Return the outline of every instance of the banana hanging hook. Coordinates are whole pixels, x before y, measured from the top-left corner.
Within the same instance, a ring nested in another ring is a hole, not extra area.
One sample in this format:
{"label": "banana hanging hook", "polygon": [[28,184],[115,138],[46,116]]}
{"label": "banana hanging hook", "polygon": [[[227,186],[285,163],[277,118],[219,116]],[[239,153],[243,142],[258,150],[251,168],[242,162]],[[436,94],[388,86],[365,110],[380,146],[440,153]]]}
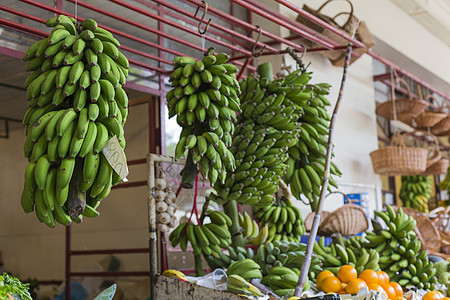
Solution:
{"label": "banana hanging hook", "polygon": [[[201,26],[203,22],[207,12],[208,8],[208,4],[206,1],[202,0],[202,1],[204,5],[204,10],[201,18],[198,25],[198,32],[203,35],[204,34],[206,33],[209,27],[212,20],[210,18],[207,23],[204,30],[201,30]],[[198,6],[196,11],[194,15],[195,18],[199,12],[200,6]]]}
{"label": "banana hanging hook", "polygon": [[261,36],[262,30],[261,26],[257,25],[255,26],[259,29],[258,34],[258,35],[256,39],[252,49],[252,53],[253,57],[258,57],[262,54],[266,47],[266,45],[264,45],[262,49],[257,53],[256,52],[256,48]]}

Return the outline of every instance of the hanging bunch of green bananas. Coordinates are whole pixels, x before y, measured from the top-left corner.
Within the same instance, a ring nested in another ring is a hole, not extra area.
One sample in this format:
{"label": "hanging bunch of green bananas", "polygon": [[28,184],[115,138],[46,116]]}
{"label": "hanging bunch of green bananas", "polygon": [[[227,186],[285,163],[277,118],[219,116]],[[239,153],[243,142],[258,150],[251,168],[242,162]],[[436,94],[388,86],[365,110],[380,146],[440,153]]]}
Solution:
{"label": "hanging bunch of green bananas", "polygon": [[197,61],[190,57],[178,57],[174,59],[174,70],[169,79],[174,88],[167,93],[167,103],[169,110],[169,118],[177,115],[177,122],[183,129],[176,147],[176,159],[180,158],[188,149],[187,162],[183,174],[182,187],[191,188],[193,181],[199,170],[203,177],[209,179],[210,184],[214,186],[217,180],[224,182],[227,170],[232,171],[235,167],[234,155],[228,149],[231,145],[233,132],[235,128],[236,112],[240,112],[239,96],[240,88],[236,76],[237,69],[235,65],[227,63],[229,56],[224,53],[213,55],[214,49],[210,48],[203,59]]}
{"label": "hanging bunch of green bananas", "polygon": [[273,204],[265,207],[257,208],[255,212],[255,216],[260,222],[263,227],[268,225],[268,233],[266,239],[257,239],[252,243],[257,244],[261,244],[268,241],[285,240],[299,243],[303,234],[306,232],[300,210],[292,204],[288,198],[282,197]]}
{"label": "hanging bunch of green bananas", "polygon": [[414,176],[402,176],[401,180],[402,180],[401,190],[400,191],[399,196],[402,201],[404,206],[412,208],[427,213],[429,212],[428,205],[428,201],[431,197],[432,183],[431,176],[425,176],[418,175]]}
{"label": "hanging bunch of green bananas", "polygon": [[211,211],[207,214],[210,217],[211,223],[201,225],[190,222],[183,222],[176,227],[169,236],[169,240],[171,241],[173,247],[177,246],[179,243],[182,250],[186,251],[188,243],[189,242],[193,248],[194,254],[200,254],[211,255],[215,257],[219,257],[219,254],[223,252],[221,248],[227,248],[231,243],[231,236],[227,226],[231,225],[231,220],[224,213],[217,211]]}
{"label": "hanging bunch of green bananas", "polygon": [[208,255],[204,255],[207,261],[209,266],[213,269],[219,268],[223,268],[225,269],[235,262],[246,259],[254,259],[254,252],[252,248],[245,248],[238,246],[234,248],[230,246],[231,247],[225,248],[228,252],[228,254],[221,252],[218,256]]}
{"label": "hanging bunch of green bananas", "polygon": [[314,250],[323,265],[323,269],[330,271],[337,276],[339,269],[344,265],[351,265],[355,267],[359,274],[366,269],[371,269],[375,271],[379,271],[379,253],[374,249],[368,249],[364,248],[362,239],[358,237],[353,236],[348,239],[338,239],[332,242],[329,246],[325,246],[324,241],[324,237],[321,237],[317,243],[315,241]]}
{"label": "hanging bunch of green bananas", "polygon": [[278,189],[281,177],[286,173],[287,167],[284,163],[288,156],[287,151],[289,146],[294,145],[298,142],[299,134],[299,125],[298,120],[302,111],[297,102],[310,98],[310,94],[302,93],[302,84],[304,77],[294,73],[284,79],[273,80],[272,65],[267,63],[258,66],[258,74],[255,78],[251,75],[241,82],[242,93],[240,97],[242,113],[238,117],[236,130],[230,150],[234,154],[236,161],[236,168],[233,173],[227,173],[225,183],[214,186],[216,194],[211,194],[211,199],[216,201],[220,204],[224,204],[230,201],[236,201],[242,204],[248,204],[256,207],[269,205],[273,202],[274,196]]}
{"label": "hanging bunch of green bananas", "polygon": [[55,227],[55,221],[64,225],[70,225],[72,221],[81,222],[81,216],[94,217],[99,214],[96,210],[100,202],[107,197],[112,186],[118,183],[121,179],[111,167],[102,152],[108,140],[114,135],[118,138],[121,148],[125,148],[124,126],[128,113],[128,97],[122,86],[126,82],[129,64],[127,59],[118,49],[120,45],[110,32],[97,26],[96,22],[90,18],[78,24],[73,18],[62,15],[47,20],[47,25],[53,28],[50,36],[35,43],[25,52],[24,60],[28,62],[27,71],[34,71],[26,80],[28,108],[23,120],[27,134],[24,146],[24,155],[30,160],[25,172],[25,183],[20,203],[27,214],[35,209],[38,219],[51,227]]}
{"label": "hanging bunch of green bananas", "polygon": [[[299,119],[301,131],[299,142],[294,145],[289,147],[289,159],[287,160],[288,170],[286,176],[286,182],[290,184],[292,194],[299,200],[302,194],[308,199],[314,212],[317,204],[324,175],[326,150],[328,141],[329,128],[331,119],[327,112],[326,107],[331,104],[325,96],[329,93],[330,85],[323,83],[313,85],[305,83],[303,92],[311,94],[310,99],[302,104],[303,113]],[[330,168],[331,174],[341,176],[341,172],[335,164],[331,163]],[[331,186],[338,187],[332,175],[329,180]],[[310,73],[303,73],[309,76]]]}
{"label": "hanging bunch of green bananas", "polygon": [[[256,254],[255,259],[261,267],[262,273],[265,274],[269,274],[272,268],[283,266],[299,272],[298,268],[302,265],[305,254],[306,246],[307,245],[299,243],[282,240],[280,241],[268,242],[264,245],[260,245]],[[315,278],[316,274],[320,273],[322,269],[320,260],[318,259],[316,255],[313,255],[309,275],[311,278]]]}
{"label": "hanging bunch of green bananas", "polygon": [[433,289],[433,285],[437,282],[436,273],[433,263],[428,260],[426,250],[420,251],[422,245],[413,230],[416,225],[415,219],[405,214],[401,208],[399,208],[397,214],[391,206],[387,205],[387,212],[376,211],[375,214],[385,222],[388,229],[379,230],[378,232],[366,232],[366,240],[365,247],[375,249],[380,255],[379,264],[380,268],[390,276],[391,280],[397,282],[404,287],[409,286],[413,286],[427,290]]}
{"label": "hanging bunch of green bananas", "polygon": [[[447,171],[446,178],[439,183],[439,188],[442,190],[446,190],[449,195],[450,193],[450,166]],[[448,200],[444,200],[439,203],[439,206],[446,206],[450,205],[450,199],[446,199]]]}

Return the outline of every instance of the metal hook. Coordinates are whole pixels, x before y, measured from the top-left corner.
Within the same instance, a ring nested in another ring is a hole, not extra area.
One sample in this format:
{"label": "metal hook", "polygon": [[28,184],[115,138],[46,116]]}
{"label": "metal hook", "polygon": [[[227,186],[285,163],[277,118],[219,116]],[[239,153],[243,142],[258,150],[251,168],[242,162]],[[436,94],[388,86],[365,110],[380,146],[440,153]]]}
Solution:
{"label": "metal hook", "polygon": [[252,49],[252,53],[253,57],[258,57],[262,54],[266,47],[266,45],[264,45],[262,49],[258,52],[260,53],[255,53],[256,48],[261,36],[262,30],[261,26],[257,25],[255,26],[259,29],[258,34],[258,35],[256,39]]}
{"label": "metal hook", "polygon": [[[201,34],[205,34],[207,31],[209,27],[212,20],[211,21],[211,17],[208,21],[204,30],[202,32],[201,27],[201,26],[203,22],[207,12],[208,8],[208,4],[206,1],[202,0],[202,1],[204,5],[204,10],[200,22],[199,20],[198,28],[198,32]],[[196,12],[195,11],[194,17],[196,17],[199,11],[200,7],[201,6],[198,6]]]}

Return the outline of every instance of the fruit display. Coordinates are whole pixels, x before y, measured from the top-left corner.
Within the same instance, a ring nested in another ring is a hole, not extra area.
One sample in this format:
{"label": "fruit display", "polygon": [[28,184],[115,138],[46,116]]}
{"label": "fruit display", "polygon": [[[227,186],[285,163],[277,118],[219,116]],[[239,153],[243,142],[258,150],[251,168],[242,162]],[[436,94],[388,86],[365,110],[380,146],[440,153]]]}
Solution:
{"label": "fruit display", "polygon": [[[261,282],[266,285],[270,287],[274,292],[276,294],[281,297],[292,296],[297,285],[299,274],[300,273],[298,269],[294,269],[281,266],[276,266],[271,269],[267,275],[263,278]],[[303,289],[303,290],[307,290],[310,288],[310,284],[308,278]]]}
{"label": "fruit display", "polygon": [[228,268],[226,272],[226,273],[228,277],[234,274],[241,276],[244,279],[248,281],[255,278],[262,279],[262,274],[260,269],[260,265],[253,260],[248,258],[240,260],[239,260],[231,264]]}
{"label": "fruit display", "polygon": [[83,216],[94,217],[98,215],[97,209],[101,201],[107,197],[113,185],[117,184],[121,179],[108,162],[102,151],[109,139],[116,135],[122,149],[125,149],[124,127],[128,114],[128,97],[122,86],[127,80],[129,61],[118,49],[121,44],[106,30],[97,26],[95,20],[87,19],[78,24],[73,18],[61,15],[47,20],[47,26],[53,27],[50,36],[35,43],[25,52],[24,60],[28,62],[26,70],[34,72],[26,79],[28,109],[23,119],[23,123],[26,127],[26,138],[24,146],[24,154],[28,159],[29,163],[25,171],[25,182],[21,200],[22,207],[27,214],[35,210],[39,220],[51,227],[55,227],[55,221],[66,226],[73,222],[81,222]]}
{"label": "fruit display", "polygon": [[315,241],[314,250],[323,265],[323,269],[330,271],[334,274],[337,275],[339,269],[344,265],[350,264],[360,273],[366,269],[372,269],[376,271],[380,270],[379,267],[379,253],[374,249],[365,249],[362,240],[363,239],[353,236],[348,239],[339,239],[335,242],[334,240],[329,246],[325,246],[324,241],[324,237],[321,237],[317,243]]}
{"label": "fruit display", "polygon": [[158,172],[157,176],[155,179],[155,193],[157,218],[157,222],[158,230],[162,232],[169,232],[170,229],[176,227],[178,222],[175,213],[178,207],[175,205],[176,195],[175,186],[173,182],[167,183],[163,172]]}
{"label": "fruit display", "polygon": [[385,272],[381,271],[377,272],[371,269],[367,269],[359,273],[356,268],[350,265],[343,265],[338,271],[337,276],[329,271],[323,271],[317,276],[316,283],[318,289],[324,292],[329,293],[350,294],[354,295],[358,293],[360,289],[365,288],[382,293],[387,299],[394,300],[403,295],[403,288],[396,282],[390,282],[390,278]]}
{"label": "fruit display", "polygon": [[190,221],[181,223],[175,228],[169,236],[169,239],[174,247],[180,244],[182,251],[186,251],[188,242],[191,244],[194,254],[200,254],[211,255],[218,257],[222,251],[221,247],[226,249],[231,243],[231,237],[227,226],[231,225],[231,220],[224,213],[217,211],[210,211],[208,215],[211,221],[210,223],[201,225],[199,224],[194,224]]}
{"label": "fruit display", "polygon": [[179,141],[176,147],[176,159],[181,157],[188,151],[186,164],[182,174],[182,187],[191,188],[198,172],[214,186],[217,180],[224,184],[227,171],[232,171],[235,167],[235,161],[233,153],[229,150],[235,128],[236,112],[240,112],[240,105],[239,101],[240,87],[236,77],[237,67],[227,62],[230,57],[224,53],[214,55],[214,49],[210,48],[203,59],[197,61],[190,57],[177,57],[173,60],[174,70],[169,79],[173,87],[166,95],[170,118],[177,116],[177,122],[182,128]]}
{"label": "fruit display", "polygon": [[293,242],[299,243],[303,234],[305,233],[305,229],[301,213],[299,209],[293,205],[289,199],[285,197],[279,198],[271,205],[255,209],[255,217],[260,221],[262,228],[268,227],[268,233],[267,233],[252,242],[257,245],[265,243],[267,241],[285,240]]}
{"label": "fruit display", "polygon": [[[256,253],[255,259],[261,267],[262,272],[264,275],[269,274],[272,268],[282,266],[289,268],[297,269],[302,265],[305,254],[306,246],[307,245],[299,243],[282,240],[280,241],[268,242],[264,245],[260,245]],[[322,270],[320,261],[314,254],[313,256],[309,273],[309,277],[312,278]]]}
{"label": "fruit display", "polygon": [[263,293],[257,288],[246,280],[240,276],[236,274],[232,274],[228,276],[227,281],[227,291],[240,295],[246,295],[263,296]]}
{"label": "fruit display", "polygon": [[401,181],[402,183],[399,196],[402,201],[404,206],[408,207],[427,213],[429,212],[428,205],[428,200],[431,198],[432,184],[431,176],[426,176],[416,175],[414,176],[402,176]]}
{"label": "fruit display", "polygon": [[416,221],[410,216],[406,215],[400,206],[397,213],[391,206],[387,205],[387,212],[376,211],[375,214],[383,220],[388,229],[384,229],[371,233],[367,232],[366,238],[368,241],[365,245],[366,248],[372,248],[380,253],[379,267],[388,274],[392,280],[398,282],[402,287],[414,286],[428,290],[433,289],[433,285],[437,282],[436,273],[436,269],[428,259],[426,250],[420,251],[421,247],[421,243],[413,230],[416,225]]}
{"label": "fruit display", "polygon": [[281,177],[285,174],[287,167],[284,162],[288,157],[288,146],[297,143],[299,136],[299,125],[297,121],[302,110],[292,101],[298,97],[303,97],[298,89],[294,89],[295,83],[303,78],[298,79],[296,74],[283,81],[284,85],[278,80],[273,80],[272,67],[268,62],[258,67],[258,73],[256,77],[250,75],[240,83],[242,92],[240,96],[242,113],[238,116],[236,129],[230,150],[234,154],[236,161],[236,168],[233,172],[227,173],[224,185],[220,183],[215,186],[215,193],[211,195],[211,199],[221,204],[233,201],[243,204],[248,204],[258,208],[272,204],[280,182]]}

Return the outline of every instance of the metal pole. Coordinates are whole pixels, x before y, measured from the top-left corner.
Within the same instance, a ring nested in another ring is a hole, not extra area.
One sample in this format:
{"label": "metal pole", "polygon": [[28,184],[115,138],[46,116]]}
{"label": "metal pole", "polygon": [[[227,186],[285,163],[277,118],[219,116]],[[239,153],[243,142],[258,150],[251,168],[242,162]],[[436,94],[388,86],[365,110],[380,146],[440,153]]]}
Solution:
{"label": "metal pole", "polygon": [[65,298],[66,300],[70,300],[71,298],[71,227],[70,225],[66,227],[65,232]]}
{"label": "metal pole", "polygon": [[156,276],[158,272],[158,268],[157,247],[158,249],[157,240],[156,211],[155,209],[156,201],[153,195],[153,188],[155,185],[154,160],[152,154],[147,154],[147,177],[148,183],[147,187],[148,201],[148,211],[149,233],[149,250],[150,272],[150,286],[151,300],[156,299]]}
{"label": "metal pole", "polygon": [[[330,172],[330,167],[333,144],[334,127],[336,120],[340,104],[343,96],[344,88],[347,76],[347,72],[350,60],[352,49],[352,43],[349,42],[346,53],[342,79],[338,97],[333,113],[330,124],[326,157],[324,176],[322,183],[318,205],[317,207],[308,239],[307,246],[297,285],[293,296],[300,297],[309,272],[315,240],[320,222],[320,215],[323,209],[323,205],[325,201],[326,194],[328,187]],[[359,24],[355,25],[352,31],[354,35]]]}

